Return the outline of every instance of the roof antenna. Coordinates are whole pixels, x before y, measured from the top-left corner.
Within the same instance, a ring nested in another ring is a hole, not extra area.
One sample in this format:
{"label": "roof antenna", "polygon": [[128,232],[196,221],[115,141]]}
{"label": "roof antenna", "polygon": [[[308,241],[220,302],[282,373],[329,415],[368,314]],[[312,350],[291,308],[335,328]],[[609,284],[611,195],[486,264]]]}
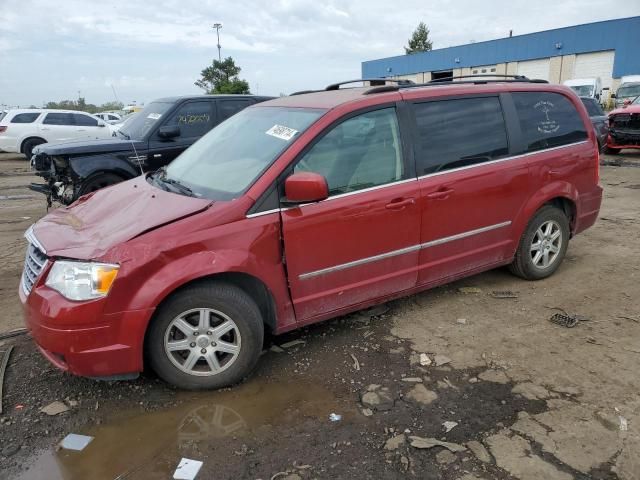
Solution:
{"label": "roof antenna", "polygon": [[134,151],[136,159],[136,163],[137,162],[141,172],[141,175],[144,175],[144,172],[142,168],[142,160],[139,156],[138,154],[134,143],[133,140],[129,139]]}
{"label": "roof antenna", "polygon": [[512,28],[509,32],[509,37],[510,39],[513,35],[513,31]]}

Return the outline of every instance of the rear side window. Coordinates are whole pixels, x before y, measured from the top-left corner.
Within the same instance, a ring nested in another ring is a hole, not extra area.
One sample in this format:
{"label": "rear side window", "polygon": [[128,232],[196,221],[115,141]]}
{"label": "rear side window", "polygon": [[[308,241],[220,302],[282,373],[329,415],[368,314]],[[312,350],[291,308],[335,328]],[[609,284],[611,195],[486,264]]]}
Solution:
{"label": "rear side window", "polygon": [[560,94],[547,92],[520,92],[512,94],[526,145],[526,151],[530,152],[569,144],[588,139],[587,130],[577,110],[568,98]]}
{"label": "rear side window", "polygon": [[494,160],[508,155],[508,140],[500,102],[497,97],[485,97],[481,98],[465,98],[413,104],[418,135],[416,149],[418,165],[418,176],[440,171],[453,169]]}
{"label": "rear side window", "polygon": [[232,99],[230,100],[218,100],[218,112],[220,121],[223,121],[238,112],[247,107],[253,103],[249,100]]}
{"label": "rear side window", "polygon": [[73,115],[69,113],[48,113],[42,123],[50,125],[66,125],[64,126],[76,125],[73,119]]}
{"label": "rear side window", "polygon": [[605,115],[603,111],[598,102],[592,99],[583,98],[581,99],[587,110],[589,116],[603,116]]}
{"label": "rear side window", "polygon": [[87,115],[77,114],[73,114],[74,120],[76,125],[81,126],[94,126],[92,127],[98,126],[98,120],[95,118],[91,117]]}
{"label": "rear side window", "polygon": [[11,123],[25,124],[32,123],[39,117],[40,113],[36,112],[34,113],[23,113],[15,115],[11,120]]}

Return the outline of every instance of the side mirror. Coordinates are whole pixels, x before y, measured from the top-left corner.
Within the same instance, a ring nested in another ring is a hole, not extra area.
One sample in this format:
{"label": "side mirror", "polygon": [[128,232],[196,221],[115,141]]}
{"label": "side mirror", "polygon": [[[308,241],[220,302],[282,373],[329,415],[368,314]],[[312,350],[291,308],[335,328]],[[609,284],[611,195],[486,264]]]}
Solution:
{"label": "side mirror", "polygon": [[613,92],[610,96],[610,98],[614,99],[616,98],[616,94],[614,93]]}
{"label": "side mirror", "polygon": [[180,128],[177,126],[163,126],[159,128],[158,132],[158,136],[161,138],[168,139],[180,136]]}
{"label": "side mirror", "polygon": [[328,197],[328,186],[325,177],[319,174],[311,172],[301,172],[293,174],[286,179],[285,184],[285,189],[286,201],[293,204],[302,203],[315,202],[323,200]]}

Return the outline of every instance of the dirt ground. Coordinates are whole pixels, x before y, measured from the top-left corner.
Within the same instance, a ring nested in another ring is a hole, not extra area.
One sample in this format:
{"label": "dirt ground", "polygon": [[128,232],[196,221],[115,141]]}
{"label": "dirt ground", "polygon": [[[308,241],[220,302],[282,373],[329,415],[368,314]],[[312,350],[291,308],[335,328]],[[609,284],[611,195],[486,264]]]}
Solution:
{"label": "dirt ground", "polygon": [[[601,175],[606,197],[596,226],[572,240],[563,265],[553,277],[539,282],[523,282],[501,268],[367,311],[341,318],[269,340],[257,370],[244,384],[223,391],[199,393],[176,392],[147,372],[135,381],[107,383],[72,377],[56,370],[43,359],[26,334],[0,341],[0,352],[14,346],[5,377],[0,425],[0,479],[143,479],[170,478],[182,457],[204,462],[198,478],[234,479],[395,478],[562,480],[569,479],[640,479],[640,303],[640,155],[625,152],[615,157],[604,157]],[[46,212],[43,198],[25,188],[32,181],[26,160],[0,153],[0,334],[22,326],[17,290],[24,254],[23,231]],[[93,436],[92,442],[80,453],[57,447],[69,432]],[[575,328],[565,328],[548,321],[560,309],[583,317]],[[49,416],[39,410],[55,401],[68,411]],[[508,298],[497,298],[496,292],[509,292]],[[332,412],[342,416],[331,421]]]}

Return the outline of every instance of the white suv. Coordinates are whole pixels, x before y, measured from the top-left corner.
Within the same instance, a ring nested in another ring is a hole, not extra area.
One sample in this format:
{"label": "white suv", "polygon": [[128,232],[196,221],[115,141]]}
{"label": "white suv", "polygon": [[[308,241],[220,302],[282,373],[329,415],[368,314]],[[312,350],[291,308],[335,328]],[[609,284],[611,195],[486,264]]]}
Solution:
{"label": "white suv", "polygon": [[31,109],[17,109],[8,111],[0,121],[0,151],[22,153],[30,160],[34,146],[46,143],[57,143],[76,140],[103,139],[110,138],[113,131],[103,120],[84,112],[61,110]]}

